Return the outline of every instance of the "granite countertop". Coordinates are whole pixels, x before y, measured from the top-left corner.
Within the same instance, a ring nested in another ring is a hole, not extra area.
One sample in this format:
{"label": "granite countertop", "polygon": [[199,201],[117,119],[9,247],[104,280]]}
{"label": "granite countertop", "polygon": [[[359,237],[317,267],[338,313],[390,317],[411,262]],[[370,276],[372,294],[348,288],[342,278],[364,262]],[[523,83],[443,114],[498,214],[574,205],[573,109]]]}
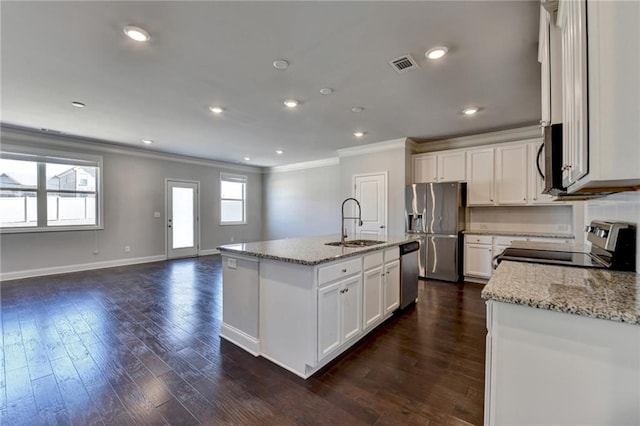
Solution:
{"label": "granite countertop", "polygon": [[573,234],[551,233],[528,231],[519,232],[515,231],[503,231],[481,230],[466,230],[462,233],[469,235],[481,235],[504,236],[511,236],[534,237],[552,238],[565,239],[573,239],[575,238]]}
{"label": "granite countertop", "polygon": [[518,262],[503,261],[499,266],[482,292],[482,299],[509,303],[589,317],[640,325],[640,274],[633,272],[624,272],[599,269],[556,266]]}
{"label": "granite countertop", "polygon": [[550,242],[522,241],[513,241],[510,247],[515,248],[523,249],[540,250],[547,250],[565,252],[570,252],[589,253],[590,249],[589,245],[581,244],[562,243]]}
{"label": "granite countertop", "polygon": [[400,245],[401,243],[415,239],[415,237],[388,237],[385,243],[367,247],[359,247],[355,248],[324,245],[328,242],[340,241],[340,235],[328,236],[285,239],[258,242],[230,244],[217,247],[221,252],[245,255],[305,265],[316,265],[362,254],[368,252]]}

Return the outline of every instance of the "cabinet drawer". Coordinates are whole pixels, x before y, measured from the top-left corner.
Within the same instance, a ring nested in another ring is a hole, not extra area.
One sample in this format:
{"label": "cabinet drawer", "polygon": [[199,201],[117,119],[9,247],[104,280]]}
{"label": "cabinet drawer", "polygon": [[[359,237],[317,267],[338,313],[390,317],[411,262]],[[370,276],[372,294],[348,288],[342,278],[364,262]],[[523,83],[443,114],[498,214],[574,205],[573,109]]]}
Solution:
{"label": "cabinet drawer", "polygon": [[395,247],[384,250],[384,261],[387,262],[397,259],[399,259],[399,247]]}
{"label": "cabinet drawer", "polygon": [[358,257],[351,260],[346,261],[318,268],[318,284],[321,285],[353,274],[362,271],[362,257]]}
{"label": "cabinet drawer", "polygon": [[465,235],[465,243],[482,244],[487,244],[491,245],[493,241],[492,242],[493,237],[492,236],[484,235]]}
{"label": "cabinet drawer", "polygon": [[495,237],[495,243],[496,245],[505,246],[509,246],[515,241],[526,241],[528,237],[520,236],[499,236]]}
{"label": "cabinet drawer", "polygon": [[382,250],[377,252],[369,254],[364,256],[364,270],[367,270],[372,268],[378,266],[382,265],[383,261],[383,252]]}

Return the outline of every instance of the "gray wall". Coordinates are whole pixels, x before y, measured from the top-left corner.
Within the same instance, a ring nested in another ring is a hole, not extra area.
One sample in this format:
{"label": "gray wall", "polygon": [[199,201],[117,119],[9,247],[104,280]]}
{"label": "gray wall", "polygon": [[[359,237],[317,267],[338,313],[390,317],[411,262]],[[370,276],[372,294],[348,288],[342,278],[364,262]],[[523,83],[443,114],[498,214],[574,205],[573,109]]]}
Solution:
{"label": "gray wall", "polygon": [[292,171],[272,172],[267,174],[263,177],[264,209],[263,236],[265,240],[333,234],[339,234],[340,222],[340,209],[339,186],[340,172],[338,164]]}
{"label": "gray wall", "polygon": [[340,157],[340,199],[353,196],[353,175],[360,174],[382,172],[388,172],[388,236],[399,236],[404,235],[404,192],[407,176],[406,167],[411,167],[406,164],[406,150],[404,146],[391,149],[358,155]]}
{"label": "gray wall", "polygon": [[[95,231],[73,231],[3,234],[0,239],[0,267],[3,273],[34,269],[56,267],[161,255],[165,255],[165,178],[200,181],[201,250],[211,250],[222,244],[230,242],[232,237],[237,241],[254,241],[262,239],[262,175],[260,169],[243,167],[240,171],[232,165],[202,161],[197,164],[184,162],[174,157],[160,155],[150,158],[125,149],[122,153],[100,151],[100,145],[88,141],[82,144],[61,146],[58,138],[49,138],[36,134],[33,141],[20,140],[20,145],[62,150],[68,152],[84,152],[103,156],[104,229]],[[219,226],[219,175],[220,171],[238,174],[247,175],[247,205],[248,225]],[[17,144],[9,138],[3,133],[3,142]],[[154,211],[161,211],[162,218],[153,218]],[[124,253],[124,245],[130,245],[131,253]],[[99,254],[93,254],[96,248]]]}

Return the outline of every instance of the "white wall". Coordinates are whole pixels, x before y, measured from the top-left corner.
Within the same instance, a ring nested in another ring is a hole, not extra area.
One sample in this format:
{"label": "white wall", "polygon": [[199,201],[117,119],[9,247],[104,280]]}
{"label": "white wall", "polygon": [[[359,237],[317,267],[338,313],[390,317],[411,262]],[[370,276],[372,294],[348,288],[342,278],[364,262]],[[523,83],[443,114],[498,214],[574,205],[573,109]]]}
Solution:
{"label": "white wall", "polygon": [[[200,181],[200,196],[201,250],[210,251],[223,244],[230,242],[232,236],[237,241],[255,241],[261,239],[262,227],[262,175],[260,169],[204,161],[184,162],[189,159],[156,154],[154,159],[145,156],[143,151],[127,149],[86,141],[80,144],[62,139],[35,134],[31,142],[28,132],[19,132],[22,138],[19,144],[75,152],[84,152],[103,155],[104,229],[95,231],[72,231],[2,234],[0,240],[0,270],[3,274],[51,268],[60,268],[106,262],[114,262],[165,255],[165,178]],[[247,175],[247,225],[219,226],[219,175],[220,171]],[[3,142],[15,144],[3,130]],[[162,218],[153,218],[154,211],[161,212]],[[124,253],[124,245],[131,246],[131,252]]]}
{"label": "white wall", "polygon": [[556,206],[524,206],[472,207],[468,208],[467,230],[492,230],[510,232],[529,231],[533,232],[573,234],[573,215],[571,205],[560,205]]}
{"label": "white wall", "polygon": [[404,211],[405,207],[405,187],[407,175],[406,167],[412,167],[406,163],[406,150],[404,145],[388,149],[355,155],[340,156],[340,200],[353,196],[353,175],[382,172],[388,172],[388,236],[399,236],[404,235],[405,229]]}
{"label": "white wall", "polygon": [[636,247],[636,271],[640,273],[640,232],[637,231],[640,226],[640,191],[634,192],[625,192],[611,195],[604,198],[587,201],[585,205],[585,224],[589,224],[591,220],[610,220],[630,222],[635,224],[637,232]]}
{"label": "white wall", "polygon": [[340,172],[338,164],[319,167],[310,167],[298,170],[270,172],[263,175],[263,191],[264,195],[263,206],[263,239],[265,240],[333,234],[339,235],[340,230],[340,207],[339,188]]}

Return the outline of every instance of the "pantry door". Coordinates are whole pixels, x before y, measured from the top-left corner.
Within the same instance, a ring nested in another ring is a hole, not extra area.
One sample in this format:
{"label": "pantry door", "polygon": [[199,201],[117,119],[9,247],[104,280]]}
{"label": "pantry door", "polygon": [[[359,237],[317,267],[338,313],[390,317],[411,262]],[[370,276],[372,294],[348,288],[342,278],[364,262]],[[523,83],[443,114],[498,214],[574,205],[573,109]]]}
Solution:
{"label": "pantry door", "polygon": [[166,223],[167,259],[198,256],[199,244],[199,182],[188,181],[166,180],[166,215],[167,221]]}
{"label": "pantry door", "polygon": [[[387,236],[387,172],[358,175],[354,175],[353,180],[354,196],[360,203],[362,210],[363,227],[356,226],[356,221],[352,221],[355,228],[355,234],[359,237],[370,239],[384,240]],[[348,213],[352,216],[357,213],[357,208],[353,202],[354,208]]]}

